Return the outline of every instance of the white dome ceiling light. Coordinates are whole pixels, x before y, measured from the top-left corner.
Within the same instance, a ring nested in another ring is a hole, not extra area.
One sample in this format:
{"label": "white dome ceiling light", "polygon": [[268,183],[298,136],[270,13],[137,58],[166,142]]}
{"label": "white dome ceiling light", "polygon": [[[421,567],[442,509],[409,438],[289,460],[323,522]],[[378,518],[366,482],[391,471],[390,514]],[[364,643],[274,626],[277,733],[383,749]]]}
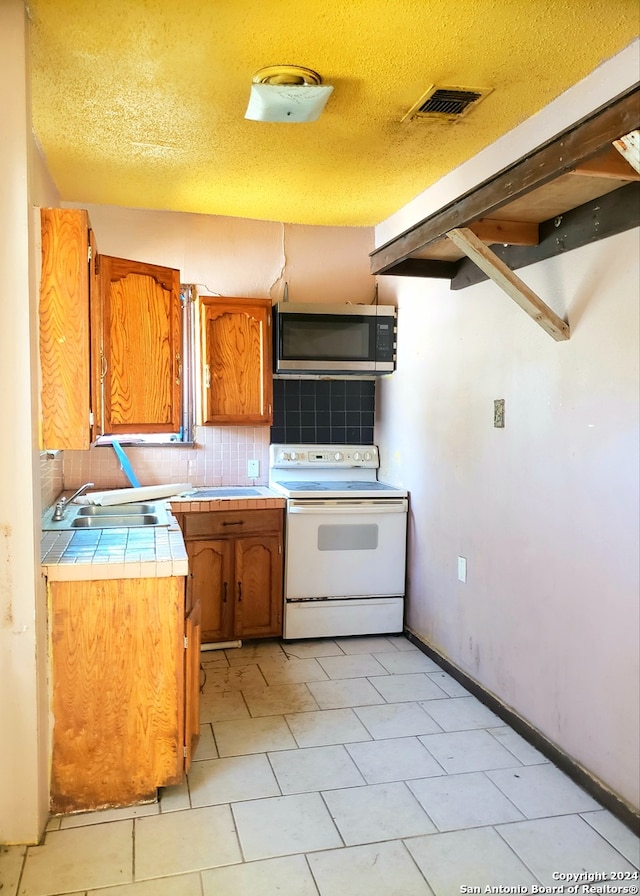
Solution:
{"label": "white dome ceiling light", "polygon": [[254,75],[248,106],[245,115],[245,119],[270,122],[307,123],[318,119],[333,89],[333,86],[321,86],[321,76],[310,69],[291,65],[276,65],[263,68]]}

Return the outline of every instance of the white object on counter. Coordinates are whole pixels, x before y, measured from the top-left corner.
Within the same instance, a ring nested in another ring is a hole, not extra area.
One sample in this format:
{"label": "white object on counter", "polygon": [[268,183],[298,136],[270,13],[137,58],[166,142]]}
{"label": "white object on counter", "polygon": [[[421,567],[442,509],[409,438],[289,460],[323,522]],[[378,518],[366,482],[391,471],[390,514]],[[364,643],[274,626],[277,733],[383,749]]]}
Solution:
{"label": "white object on counter", "polygon": [[174,484],[164,484],[152,486],[145,486],[99,491],[83,495],[77,498],[74,503],[109,506],[141,501],[158,499],[171,497],[193,489],[192,483],[176,483]]}

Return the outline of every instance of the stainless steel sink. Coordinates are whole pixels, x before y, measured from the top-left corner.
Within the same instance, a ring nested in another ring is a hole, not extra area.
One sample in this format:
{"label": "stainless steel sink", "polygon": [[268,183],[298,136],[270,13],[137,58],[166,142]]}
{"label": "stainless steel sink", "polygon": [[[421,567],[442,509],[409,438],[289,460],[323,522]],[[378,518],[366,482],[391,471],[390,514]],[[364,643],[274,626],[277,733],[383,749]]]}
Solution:
{"label": "stainless steel sink", "polygon": [[114,505],[110,506],[94,505],[89,505],[80,507],[77,512],[77,516],[82,517],[104,517],[128,515],[126,516],[157,513],[156,504],[146,503],[130,503],[123,505]]}
{"label": "stainless steel sink", "polygon": [[152,526],[159,525],[159,517],[155,514],[144,514],[140,513],[134,514],[121,514],[115,514],[94,516],[80,515],[71,521],[71,528],[98,528],[102,529],[106,528]]}
{"label": "stainless steel sink", "polygon": [[49,509],[43,516],[42,529],[46,531],[89,529],[105,529],[110,528],[168,526],[171,522],[171,516],[167,510],[165,501],[133,503],[115,505],[79,505],[71,504],[66,506],[62,520],[53,520],[53,510]]}

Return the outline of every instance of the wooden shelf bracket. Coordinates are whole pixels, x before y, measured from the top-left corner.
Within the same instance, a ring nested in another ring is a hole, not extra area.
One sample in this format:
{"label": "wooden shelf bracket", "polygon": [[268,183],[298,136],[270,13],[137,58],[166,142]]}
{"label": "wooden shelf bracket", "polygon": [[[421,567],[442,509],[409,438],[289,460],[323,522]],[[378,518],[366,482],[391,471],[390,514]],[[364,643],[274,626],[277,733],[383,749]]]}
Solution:
{"label": "wooden shelf bracket", "polygon": [[447,232],[446,236],[462,251],[492,280],[550,335],[557,341],[567,341],[570,336],[570,326],[556,314],[489,248],[468,228],[456,228]]}

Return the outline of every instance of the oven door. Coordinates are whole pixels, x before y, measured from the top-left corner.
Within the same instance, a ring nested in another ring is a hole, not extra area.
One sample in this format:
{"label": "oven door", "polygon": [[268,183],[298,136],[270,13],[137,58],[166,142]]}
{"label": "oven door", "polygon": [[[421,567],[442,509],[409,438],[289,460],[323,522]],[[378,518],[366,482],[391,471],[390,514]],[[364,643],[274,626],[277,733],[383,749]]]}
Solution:
{"label": "oven door", "polygon": [[384,499],[288,500],[285,575],[285,597],[287,601],[315,598],[336,599],[371,597],[404,596],[405,586],[406,533],[408,503],[406,498],[388,498]]}

